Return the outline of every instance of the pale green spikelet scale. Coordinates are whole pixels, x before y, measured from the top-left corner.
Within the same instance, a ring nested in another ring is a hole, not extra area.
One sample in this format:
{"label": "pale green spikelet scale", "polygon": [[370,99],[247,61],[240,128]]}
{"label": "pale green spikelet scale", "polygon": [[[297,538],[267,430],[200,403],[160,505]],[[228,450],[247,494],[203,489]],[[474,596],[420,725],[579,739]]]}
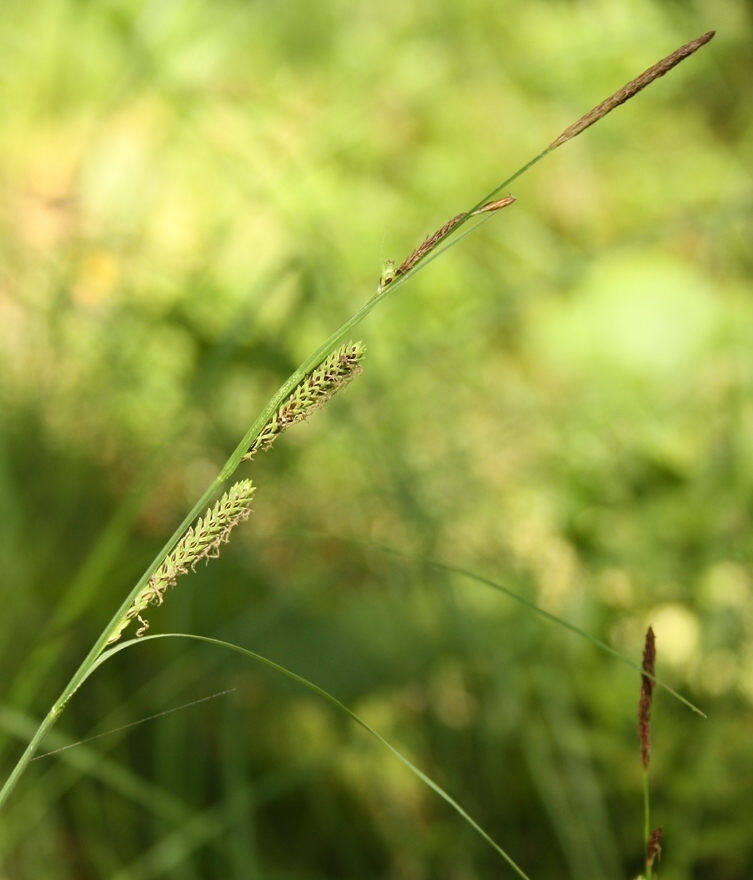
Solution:
{"label": "pale green spikelet scale", "polygon": [[380,294],[384,289],[388,285],[394,280],[397,274],[394,260],[389,259],[383,265],[382,272],[380,278],[379,284],[377,289],[377,293]]}
{"label": "pale green spikelet scale", "polygon": [[353,378],[362,372],[361,362],[364,356],[365,348],[362,341],[347,343],[329,356],[304,378],[269,420],[242,459],[250,461],[259,450],[267,450],[272,446],[275,440],[289,425],[305,420],[312,410],[324,404]]}
{"label": "pale green spikelet scale", "polygon": [[250,480],[242,480],[231,487],[204,516],[188,529],[173,550],[165,559],[114,629],[107,642],[111,645],[119,639],[123,631],[134,618],[142,625],[135,635],[142,636],[150,624],[141,616],[149,605],[162,605],[166,589],[175,585],[177,578],[195,567],[200,560],[219,557],[220,546],[228,541],[232,529],[250,516],[250,504],[255,488]]}

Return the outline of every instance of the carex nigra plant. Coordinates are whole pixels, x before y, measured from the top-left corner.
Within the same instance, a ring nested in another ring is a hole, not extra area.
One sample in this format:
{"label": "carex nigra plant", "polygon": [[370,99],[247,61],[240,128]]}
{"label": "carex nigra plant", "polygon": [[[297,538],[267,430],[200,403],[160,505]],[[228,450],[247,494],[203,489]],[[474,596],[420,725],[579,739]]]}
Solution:
{"label": "carex nigra plant", "polygon": [[[387,296],[395,293],[426,265],[465,236],[515,201],[511,194],[501,195],[513,182],[549,154],[577,136],[713,39],[714,32],[709,32],[684,45],[639,75],[570,125],[542,151],[467,210],[457,214],[426,239],[397,266],[392,260],[385,265],[373,296],[298,367],[268,402],[213,480],[121,604],[39,726],[0,791],[0,808],[5,803],[44,739],[85,679],[117,652],[138,644],[139,640],[161,637],[146,635],[148,609],[161,605],[178,579],[201,562],[217,557],[235,528],[248,518],[255,487],[248,477],[232,484],[210,508],[209,504],[242,463],[253,460],[257,454],[270,449],[282,432],[308,417],[361,372],[365,349],[361,342],[344,342],[354,329]],[[374,736],[439,796],[445,799],[502,857],[519,877],[528,876],[489,835],[442,789],[343,704],[310,682],[243,648],[196,635],[179,634],[185,637],[209,641],[236,650],[293,678],[333,704]],[[663,686],[643,662],[644,700],[650,708],[650,691],[655,683]],[[651,866],[658,852],[658,839],[647,839],[647,871],[650,878]],[[642,720],[641,741],[647,770],[648,722]],[[134,638],[124,642],[121,638],[132,623],[137,626]],[[553,619],[526,600],[520,600],[537,612]],[[596,642],[567,622],[557,621]],[[609,647],[597,642],[602,648],[614,653]]]}

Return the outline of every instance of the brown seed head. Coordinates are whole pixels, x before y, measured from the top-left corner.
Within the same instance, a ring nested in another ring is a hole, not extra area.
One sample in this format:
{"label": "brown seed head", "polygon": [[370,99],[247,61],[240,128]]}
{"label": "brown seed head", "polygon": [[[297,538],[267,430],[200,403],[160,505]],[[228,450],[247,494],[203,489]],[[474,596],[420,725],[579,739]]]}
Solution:
{"label": "brown seed head", "polygon": [[655,64],[591,110],[570,126],[550,145],[550,150],[554,149],[575,137],[618,106],[624,103],[655,80],[664,75],[683,60],[711,40],[715,34],[714,30],[710,31],[681,47],[671,54]]}
{"label": "brown seed head", "polygon": [[395,272],[396,277],[402,275],[407,272],[439,244],[467,215],[466,211],[455,216],[432,235],[426,238],[422,244],[399,266]]}
{"label": "brown seed head", "polygon": [[642,667],[643,671],[640,702],[639,707],[638,726],[641,749],[642,763],[644,771],[648,769],[650,758],[650,720],[655,670],[656,651],[655,644],[655,636],[653,630],[650,626],[646,634]]}
{"label": "brown seed head", "polygon": [[662,827],[658,827],[652,831],[647,845],[646,862],[647,867],[652,867],[655,861],[661,860],[661,847],[660,843],[662,831]]}
{"label": "brown seed head", "polygon": [[490,213],[495,212],[511,204],[516,201],[515,197],[511,195],[485,204],[471,213],[475,215],[483,213]]}
{"label": "brown seed head", "polygon": [[[405,274],[434,249],[447,237],[458,224],[468,216],[468,212],[462,212],[451,219],[432,235],[426,238],[422,244],[394,271],[394,278]],[[493,213],[513,203],[516,199],[511,195],[485,204],[471,213],[471,217],[483,213]]]}

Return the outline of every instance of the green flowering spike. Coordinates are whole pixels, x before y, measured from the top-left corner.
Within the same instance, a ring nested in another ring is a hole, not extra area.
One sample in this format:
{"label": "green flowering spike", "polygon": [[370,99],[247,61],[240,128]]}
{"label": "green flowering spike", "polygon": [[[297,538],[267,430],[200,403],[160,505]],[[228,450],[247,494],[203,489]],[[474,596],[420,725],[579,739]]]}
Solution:
{"label": "green flowering spike", "polygon": [[205,517],[197,520],[195,525],[189,528],[173,550],[165,559],[115,628],[106,644],[112,644],[118,640],[124,630],[135,617],[141,625],[136,637],[143,635],[150,624],[141,616],[149,605],[162,605],[166,590],[175,584],[178,577],[188,572],[189,568],[193,570],[200,560],[218,557],[221,545],[228,542],[231,530],[250,515],[250,504],[255,488],[250,480],[243,480],[233,485],[212,508],[207,510]]}
{"label": "green flowering spike", "polygon": [[305,378],[301,382],[266,424],[243,458],[250,461],[259,450],[267,450],[272,446],[276,438],[290,425],[305,419],[314,408],[322,405],[355,376],[362,372],[361,362],[365,352],[365,347],[361,341],[347,343],[327,358]]}

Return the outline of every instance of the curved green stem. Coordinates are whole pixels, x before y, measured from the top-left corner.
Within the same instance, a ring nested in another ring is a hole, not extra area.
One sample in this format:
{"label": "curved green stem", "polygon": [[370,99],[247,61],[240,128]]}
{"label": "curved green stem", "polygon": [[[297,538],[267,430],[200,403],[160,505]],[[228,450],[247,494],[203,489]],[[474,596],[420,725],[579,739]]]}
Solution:
{"label": "curved green stem", "polygon": [[121,650],[150,640],[168,638],[186,638],[232,650],[254,660],[270,669],[283,675],[306,688],[329,703],[370,734],[407,768],[412,773],[441,798],[456,812],[502,857],[521,880],[531,880],[528,876],[512,858],[470,815],[453,797],[414,764],[401,752],[364,720],[330,693],[307,679],[263,656],[233,643],[204,636],[186,633],[167,633],[148,636],[120,644],[104,653],[92,666],[86,677],[111,656]]}
{"label": "curved green stem", "polygon": [[[420,266],[416,266],[408,273],[377,293],[309,356],[275,393],[248,430],[215,479],[207,488],[157,555],[115,613],[76,671],[45,718],[0,791],[0,808],[4,804],[37,750],[47,732],[55,723],[70,699],[83,682],[106,647],[108,641],[139,594],[194,520],[202,513],[221,486],[236,470],[246,452],[274,413],[301,381],[337,348],[339,342],[371,312],[387,296],[401,286]],[[505,181],[497,190],[505,186]]]}

